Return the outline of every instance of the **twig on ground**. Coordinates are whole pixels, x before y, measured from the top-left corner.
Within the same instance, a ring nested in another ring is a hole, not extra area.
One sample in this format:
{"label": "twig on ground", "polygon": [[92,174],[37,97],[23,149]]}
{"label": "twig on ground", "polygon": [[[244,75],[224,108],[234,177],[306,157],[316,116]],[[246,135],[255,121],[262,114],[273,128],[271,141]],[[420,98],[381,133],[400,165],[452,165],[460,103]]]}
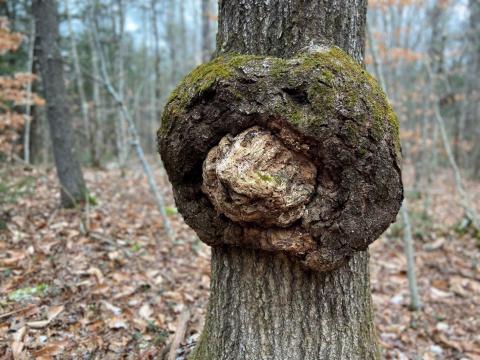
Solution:
{"label": "twig on ground", "polygon": [[171,344],[170,349],[167,360],[176,360],[176,352],[185,336],[187,329],[188,322],[190,317],[190,311],[186,308],[181,314],[179,319],[172,343]]}

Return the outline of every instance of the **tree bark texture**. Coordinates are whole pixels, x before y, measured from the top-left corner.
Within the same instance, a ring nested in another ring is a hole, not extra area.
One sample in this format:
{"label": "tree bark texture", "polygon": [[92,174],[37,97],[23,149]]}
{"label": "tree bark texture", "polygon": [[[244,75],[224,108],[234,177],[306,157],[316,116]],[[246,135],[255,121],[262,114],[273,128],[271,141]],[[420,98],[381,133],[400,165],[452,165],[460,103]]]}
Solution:
{"label": "tree bark texture", "polygon": [[[196,350],[192,357],[196,360],[255,360],[378,359],[379,355],[374,327],[370,290],[367,251],[357,251],[346,265],[331,272],[321,273],[307,271],[281,253],[274,253],[228,246],[216,246],[212,252],[212,273],[211,296],[204,330]],[[253,0],[224,1],[219,1],[219,33],[217,39],[217,53],[231,52],[286,57],[311,44],[332,44],[340,47],[361,63],[363,59],[365,38],[366,0],[337,1],[333,0],[291,0],[266,2]]]}
{"label": "tree bark texture", "polygon": [[212,275],[211,292],[206,325],[194,359],[283,360],[352,359],[373,359],[378,358],[369,283],[367,252],[358,252],[345,267],[330,273],[305,272],[297,263],[291,261],[283,255],[231,247],[214,247],[212,253]]}
{"label": "tree bark texture", "polygon": [[52,143],[55,162],[61,188],[61,206],[70,207],[85,199],[86,189],[81,169],[74,150],[74,139],[69,108],[66,96],[66,92],[63,75],[63,65],[58,44],[58,24],[56,2],[52,0],[33,0],[32,12],[36,22],[37,38],[39,49],[39,61],[45,98],[47,103],[47,115]]}
{"label": "tree bark texture", "polygon": [[247,0],[219,0],[219,26],[217,38],[217,51],[221,53],[228,52],[286,57],[294,54],[304,47],[321,42],[335,45],[343,49],[358,61],[362,63],[365,44],[365,29],[367,5],[367,0],[277,0],[269,1]]}

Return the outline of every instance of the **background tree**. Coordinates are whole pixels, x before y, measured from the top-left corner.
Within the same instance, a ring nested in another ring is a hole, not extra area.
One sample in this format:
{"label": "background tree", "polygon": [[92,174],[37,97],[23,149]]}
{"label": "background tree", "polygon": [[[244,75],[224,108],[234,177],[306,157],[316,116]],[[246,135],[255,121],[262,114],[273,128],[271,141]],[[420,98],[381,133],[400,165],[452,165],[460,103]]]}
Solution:
{"label": "background tree", "polygon": [[58,44],[58,25],[56,4],[54,0],[34,0],[32,9],[35,20],[39,50],[39,60],[45,97],[47,104],[47,112],[55,162],[61,189],[61,204],[65,207],[70,207],[86,199],[87,192],[79,162],[76,156],[74,139],[69,106],[66,97],[66,91],[63,76],[63,65]]}

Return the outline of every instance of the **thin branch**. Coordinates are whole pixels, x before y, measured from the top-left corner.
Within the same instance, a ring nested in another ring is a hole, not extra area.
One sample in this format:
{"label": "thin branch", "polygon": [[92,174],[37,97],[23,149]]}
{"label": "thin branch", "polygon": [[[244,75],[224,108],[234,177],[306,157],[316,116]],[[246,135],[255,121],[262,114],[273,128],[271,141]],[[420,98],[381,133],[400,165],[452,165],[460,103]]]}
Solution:
{"label": "thin branch", "polygon": [[480,230],[480,217],[471,203],[469,198],[464,188],[461,174],[452,151],[446,130],[445,123],[440,111],[438,95],[435,90],[435,78],[432,72],[429,58],[424,63],[432,87],[431,92],[433,96],[433,103],[435,119],[438,125],[447,156],[454,173],[455,185],[457,193],[460,195],[460,204],[464,211],[466,218],[471,222],[475,229]]}
{"label": "thin branch", "polygon": [[[103,85],[105,89],[119,107],[124,117],[128,124],[128,130],[132,138],[131,142],[141,163],[148,180],[149,185],[155,201],[162,218],[166,233],[169,238],[173,240],[175,236],[166,212],[164,196],[159,191],[149,164],[146,159],[143,149],[140,144],[138,132],[132,117],[122,97],[122,95],[117,92],[113,86],[108,73],[106,65],[105,58],[97,37],[98,31],[94,31],[94,44],[97,50],[99,56],[101,77],[99,80]],[[96,24],[92,21],[94,28]]]}
{"label": "thin branch", "polygon": [[[407,260],[407,272],[410,294],[410,308],[415,311],[420,309],[422,305],[421,302],[418,290],[417,282],[415,274],[415,256],[414,252],[412,231],[407,206],[407,199],[405,198],[400,210],[404,227],[404,234],[403,238],[405,255]],[[380,63],[375,40],[372,35],[369,27],[367,25],[367,34],[370,44],[370,48],[373,60],[374,69],[380,84],[388,96],[388,92],[383,74],[383,70]]]}

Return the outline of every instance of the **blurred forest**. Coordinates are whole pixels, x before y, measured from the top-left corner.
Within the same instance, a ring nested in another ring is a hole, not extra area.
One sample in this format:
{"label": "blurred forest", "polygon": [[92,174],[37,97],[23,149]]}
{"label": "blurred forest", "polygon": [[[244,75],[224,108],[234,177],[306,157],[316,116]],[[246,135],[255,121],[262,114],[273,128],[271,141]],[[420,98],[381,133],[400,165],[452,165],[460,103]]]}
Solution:
{"label": "blurred forest", "polygon": [[[162,109],[174,87],[190,70],[213,57],[217,27],[217,5],[215,0],[58,0],[60,54],[62,59],[66,101],[71,115],[76,153],[82,167],[88,191],[83,206],[72,209],[59,208],[59,195],[39,64],[36,28],[30,0],[0,0],[0,358],[42,358],[69,353],[74,359],[86,354],[97,359],[155,357],[183,358],[196,341],[203,322],[209,286],[209,250],[183,222],[175,207],[171,190],[156,150],[156,131],[159,126]],[[480,0],[369,0],[366,66],[386,91],[400,121],[406,201],[397,222],[371,247],[372,286],[377,326],[385,359],[480,359],[480,84]],[[182,346],[172,339],[181,330]]]}

